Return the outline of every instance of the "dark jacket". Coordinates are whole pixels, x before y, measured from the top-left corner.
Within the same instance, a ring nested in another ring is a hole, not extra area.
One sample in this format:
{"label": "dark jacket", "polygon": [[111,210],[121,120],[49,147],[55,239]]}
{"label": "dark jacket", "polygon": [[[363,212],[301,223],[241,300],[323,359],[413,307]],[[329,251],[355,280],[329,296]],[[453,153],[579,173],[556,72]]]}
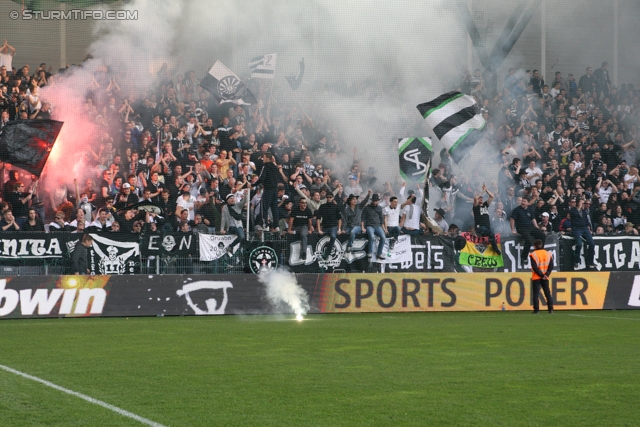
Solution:
{"label": "dark jacket", "polygon": [[382,214],[382,209],[379,205],[375,206],[371,205],[367,205],[363,210],[362,217],[362,223],[363,221],[366,228],[370,226],[376,228],[381,227],[384,221],[383,212]]}
{"label": "dark jacket", "polygon": [[71,257],[72,263],[72,274],[78,273],[81,274],[87,274],[88,266],[88,251],[86,247],[79,240],[76,244]]}
{"label": "dark jacket", "polygon": [[365,207],[369,200],[369,195],[367,195],[364,200],[356,205],[355,209],[352,210],[350,206],[347,204],[344,209],[343,214],[344,228],[352,228],[360,225],[361,221],[363,208]]}
{"label": "dark jacket", "polygon": [[264,164],[258,180],[255,184],[258,185],[263,185],[265,190],[277,190],[278,182],[278,177],[280,173],[277,166],[272,162],[264,163]]}

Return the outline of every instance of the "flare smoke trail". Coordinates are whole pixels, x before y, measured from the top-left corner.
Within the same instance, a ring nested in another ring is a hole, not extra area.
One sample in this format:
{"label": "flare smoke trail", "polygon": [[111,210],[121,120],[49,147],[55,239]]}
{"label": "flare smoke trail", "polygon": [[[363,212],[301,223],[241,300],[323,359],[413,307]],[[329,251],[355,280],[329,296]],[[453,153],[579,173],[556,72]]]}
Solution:
{"label": "flare smoke trail", "polygon": [[308,294],[302,287],[298,285],[294,274],[285,269],[281,268],[277,270],[269,272],[263,271],[259,276],[259,281],[265,285],[267,299],[275,309],[282,310],[286,309],[285,305],[291,308],[295,312],[297,320],[302,320],[302,318],[309,311]]}

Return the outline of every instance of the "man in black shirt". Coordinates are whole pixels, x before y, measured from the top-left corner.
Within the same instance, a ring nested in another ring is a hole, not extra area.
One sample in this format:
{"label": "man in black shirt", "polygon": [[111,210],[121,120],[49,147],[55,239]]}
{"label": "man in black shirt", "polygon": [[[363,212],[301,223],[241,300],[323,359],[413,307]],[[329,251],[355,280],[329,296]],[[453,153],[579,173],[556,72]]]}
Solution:
{"label": "man in black shirt", "polygon": [[296,233],[300,234],[301,241],[300,258],[304,261],[306,260],[307,244],[307,235],[313,231],[312,222],[313,214],[307,206],[307,202],[305,198],[300,198],[299,205],[293,208],[289,220],[289,226],[288,233],[292,234]]}
{"label": "man in black shirt", "polygon": [[323,259],[327,259],[333,249],[338,232],[341,227],[341,223],[342,221],[339,207],[336,203],[333,195],[330,191],[326,196],[326,202],[320,206],[316,212],[317,226],[319,235],[324,234],[323,229],[331,235],[329,244],[324,247]]}
{"label": "man in black shirt", "polygon": [[262,157],[264,163],[258,181],[256,181],[255,185],[262,185],[263,189],[261,203],[261,211],[264,226],[266,226],[269,216],[269,209],[271,209],[272,220],[271,227],[271,232],[277,232],[278,231],[279,216],[277,194],[278,190],[278,177],[280,173],[277,165],[276,167],[274,156],[270,153],[264,153]]}
{"label": "man in black shirt", "polygon": [[20,227],[25,223],[28,215],[29,206],[29,202],[32,198],[32,193],[25,193],[25,186],[22,182],[18,182],[14,184],[14,191],[7,195],[7,202],[9,202],[12,207],[13,211],[16,221]]}
{"label": "man in black shirt", "polygon": [[546,235],[540,230],[534,217],[533,209],[529,205],[530,199],[527,197],[523,197],[520,206],[516,207],[511,214],[510,223],[512,234],[521,236],[523,240],[523,249],[520,258],[523,266],[524,266],[528,257],[529,251],[534,239],[539,239],[544,243],[546,239]]}
{"label": "man in black shirt", "polygon": [[482,193],[473,199],[473,213],[476,231],[476,234],[481,237],[489,237],[489,241],[493,250],[496,254],[501,255],[501,252],[496,243],[495,235],[491,229],[491,224],[489,212],[489,207],[495,197],[487,188],[484,182],[481,190],[489,196],[487,201],[483,201]]}

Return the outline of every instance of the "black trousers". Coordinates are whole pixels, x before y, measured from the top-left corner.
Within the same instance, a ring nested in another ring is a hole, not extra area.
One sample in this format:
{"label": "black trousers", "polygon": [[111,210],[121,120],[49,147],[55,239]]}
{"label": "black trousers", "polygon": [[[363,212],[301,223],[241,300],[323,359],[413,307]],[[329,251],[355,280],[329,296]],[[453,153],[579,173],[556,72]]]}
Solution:
{"label": "black trousers", "polygon": [[550,291],[549,284],[549,280],[538,279],[540,280],[532,280],[532,288],[533,306],[534,312],[539,312],[539,305],[540,289],[542,288],[547,304],[547,308],[550,313],[553,309],[553,302]]}
{"label": "black trousers", "polygon": [[523,246],[524,246],[523,250],[521,254],[521,259],[524,263],[528,257],[530,249],[535,239],[541,239],[544,245],[546,239],[546,235],[543,231],[538,228],[533,227],[533,228],[526,230],[517,230],[522,239]]}

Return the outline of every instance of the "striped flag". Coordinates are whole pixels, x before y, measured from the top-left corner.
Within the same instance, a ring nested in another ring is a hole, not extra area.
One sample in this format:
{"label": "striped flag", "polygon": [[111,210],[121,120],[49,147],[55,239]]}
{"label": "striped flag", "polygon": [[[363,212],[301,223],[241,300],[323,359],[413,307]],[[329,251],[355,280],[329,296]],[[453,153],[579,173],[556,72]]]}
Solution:
{"label": "striped flag", "polygon": [[272,79],[274,78],[277,61],[277,54],[269,54],[251,59],[248,65],[251,71],[251,78],[263,78]]}
{"label": "striped flag", "polygon": [[484,129],[485,121],[474,98],[456,91],[453,91],[442,95],[431,101],[416,106],[427,124],[449,152],[452,158],[458,163],[470,150],[481,137],[479,130]]}

